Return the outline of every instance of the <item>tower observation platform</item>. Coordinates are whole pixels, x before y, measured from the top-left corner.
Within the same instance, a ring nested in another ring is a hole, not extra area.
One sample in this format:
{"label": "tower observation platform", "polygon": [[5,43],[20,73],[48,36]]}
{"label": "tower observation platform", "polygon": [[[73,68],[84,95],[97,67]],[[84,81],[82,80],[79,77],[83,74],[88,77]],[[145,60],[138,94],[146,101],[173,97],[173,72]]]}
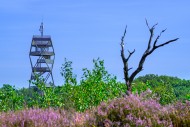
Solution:
{"label": "tower observation platform", "polygon": [[[35,75],[36,75],[43,79],[45,84],[46,84],[46,87],[54,86],[54,81],[53,77],[52,72],[53,67],[55,58],[54,48],[52,42],[51,36],[47,35],[43,35],[43,23],[41,23],[40,29],[41,35],[34,35],[32,38],[32,40],[29,55],[31,66],[32,71],[30,79],[30,81],[35,80]],[[29,87],[31,87],[31,81],[29,84]]]}

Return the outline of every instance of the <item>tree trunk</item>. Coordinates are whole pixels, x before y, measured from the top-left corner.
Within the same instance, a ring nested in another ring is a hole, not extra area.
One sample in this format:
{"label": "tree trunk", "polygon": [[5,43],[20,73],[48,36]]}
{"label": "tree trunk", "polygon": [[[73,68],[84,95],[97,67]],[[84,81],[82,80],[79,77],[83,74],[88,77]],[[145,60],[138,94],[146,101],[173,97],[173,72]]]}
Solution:
{"label": "tree trunk", "polygon": [[132,94],[132,83],[128,82],[127,82],[126,86],[127,84],[127,88],[126,95],[130,96],[128,95]]}

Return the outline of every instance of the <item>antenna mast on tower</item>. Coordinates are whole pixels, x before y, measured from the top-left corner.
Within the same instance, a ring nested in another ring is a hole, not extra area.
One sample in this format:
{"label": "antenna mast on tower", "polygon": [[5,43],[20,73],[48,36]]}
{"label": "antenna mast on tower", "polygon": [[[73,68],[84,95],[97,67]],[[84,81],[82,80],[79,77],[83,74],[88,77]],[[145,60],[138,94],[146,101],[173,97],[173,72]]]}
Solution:
{"label": "antenna mast on tower", "polygon": [[43,36],[43,21],[40,26],[39,32],[40,31],[41,32],[41,36]]}

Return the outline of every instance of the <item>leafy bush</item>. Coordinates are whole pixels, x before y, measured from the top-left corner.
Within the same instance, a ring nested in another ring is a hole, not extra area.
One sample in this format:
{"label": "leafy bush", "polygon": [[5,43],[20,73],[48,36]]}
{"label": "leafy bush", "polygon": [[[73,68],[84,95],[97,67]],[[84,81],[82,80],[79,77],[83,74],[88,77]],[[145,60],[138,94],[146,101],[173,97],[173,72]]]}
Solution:
{"label": "leafy bush", "polygon": [[[83,74],[82,79],[79,85],[73,85],[73,83],[66,83],[63,87],[67,94],[67,98],[74,103],[74,106],[73,107],[78,111],[83,111],[99,104],[100,104],[100,102],[117,97],[119,97],[126,89],[125,85],[120,83],[116,82],[116,77],[111,76],[106,70],[104,66],[104,61],[97,59],[98,60],[93,60],[94,68],[91,70],[86,69],[88,68],[83,69]],[[70,69],[62,69],[65,75],[64,80],[65,78],[67,82],[69,78],[70,79],[76,79],[72,76],[73,74],[71,70],[71,62],[69,62],[70,64],[65,64],[63,65],[68,65],[67,68],[70,68]],[[64,72],[67,71],[69,72]]]}
{"label": "leafy bush", "polygon": [[16,110],[22,109],[24,106],[24,99],[23,99],[24,97],[21,92],[20,94],[17,89],[16,91],[16,88],[11,86],[12,85],[4,84],[2,88],[0,88],[0,111]]}
{"label": "leafy bush", "polygon": [[36,90],[31,92],[28,104],[29,108],[30,106],[32,107],[47,108],[52,107],[56,108],[54,107],[61,107],[62,105],[59,100],[59,95],[55,93],[54,88],[54,86],[50,87],[46,87],[45,83],[44,82],[43,78],[41,78],[37,75],[35,75],[35,79],[32,83],[36,86]]}

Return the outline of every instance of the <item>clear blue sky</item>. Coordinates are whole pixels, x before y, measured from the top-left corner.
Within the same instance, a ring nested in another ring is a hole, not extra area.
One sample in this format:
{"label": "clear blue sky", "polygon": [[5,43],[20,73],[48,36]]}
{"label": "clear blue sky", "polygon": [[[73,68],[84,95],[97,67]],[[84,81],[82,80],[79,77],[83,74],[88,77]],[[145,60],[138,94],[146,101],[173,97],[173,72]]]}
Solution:
{"label": "clear blue sky", "polygon": [[55,64],[53,69],[53,73],[56,85],[60,85],[63,84],[63,79],[60,74],[60,69],[65,57],[73,62],[74,73],[80,78],[82,74],[82,68],[93,68],[92,59],[100,57],[101,59],[105,60],[105,66],[109,73],[117,76],[119,81],[124,81],[123,79],[122,62],[120,56],[120,40],[126,24],[128,25],[127,34],[125,40],[125,48],[130,50],[137,49],[129,64],[130,67],[136,68],[138,62],[143,52],[147,46],[149,32],[145,23],[145,17],[151,26],[157,23],[159,23],[155,30],[155,35],[159,34],[160,30],[167,28],[167,30],[160,39],[160,43],[172,39],[179,37],[181,39],[176,42],[159,49],[150,56],[145,63],[144,69],[138,76],[152,73],[162,75],[176,76],[180,78],[190,79],[190,13],[189,9],[190,1],[188,0],[177,1],[171,0],[159,0],[152,2],[152,0],[135,1],[129,0],[64,0],[2,0],[0,6],[0,18],[1,16],[0,26],[0,87],[4,84],[14,85],[17,87],[28,87],[28,82],[31,72],[29,57],[29,52],[32,36],[36,34],[40,34],[39,29],[40,24],[43,17],[44,25],[44,34],[52,36],[54,46],[56,55],[55,60]]}

